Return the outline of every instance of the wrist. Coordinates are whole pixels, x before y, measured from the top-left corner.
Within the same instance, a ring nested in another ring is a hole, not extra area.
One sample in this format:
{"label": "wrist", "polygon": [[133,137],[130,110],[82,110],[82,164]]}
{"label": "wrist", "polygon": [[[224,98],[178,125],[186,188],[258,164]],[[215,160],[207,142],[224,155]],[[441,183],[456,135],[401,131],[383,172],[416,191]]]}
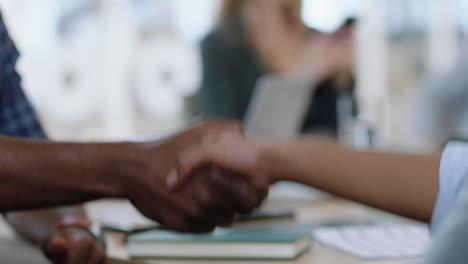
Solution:
{"label": "wrist", "polygon": [[109,163],[109,171],[107,180],[110,184],[111,188],[111,193],[110,197],[121,198],[130,198],[132,191],[139,181],[138,179],[143,175],[148,165],[145,156],[147,150],[143,145],[136,143],[117,143],[118,145],[113,152],[112,157]]}
{"label": "wrist", "polygon": [[277,183],[275,182],[287,180],[283,177],[287,174],[282,171],[288,166],[285,164],[285,160],[282,152],[278,145],[272,142],[262,142],[257,145],[257,152],[258,158],[259,170],[269,178],[270,184]]}
{"label": "wrist", "polygon": [[[324,138],[318,137],[309,137],[298,140],[281,141],[271,142],[266,142],[259,144],[259,158],[262,170],[268,175],[272,183],[280,181],[304,182],[305,174],[310,175],[315,175],[320,168],[320,160],[326,154],[334,153],[337,146],[336,143]],[[317,166],[313,166],[312,164],[317,164]]]}

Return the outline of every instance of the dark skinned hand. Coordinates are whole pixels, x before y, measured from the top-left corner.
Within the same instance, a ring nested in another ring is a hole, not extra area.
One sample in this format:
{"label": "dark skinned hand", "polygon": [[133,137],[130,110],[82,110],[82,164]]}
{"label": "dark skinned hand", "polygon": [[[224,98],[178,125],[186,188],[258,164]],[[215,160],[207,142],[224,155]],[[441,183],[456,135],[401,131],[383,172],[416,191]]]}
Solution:
{"label": "dark skinned hand", "polygon": [[70,227],[58,231],[48,239],[42,243],[42,249],[45,255],[55,264],[110,264],[111,262],[107,258],[105,252],[90,233],[83,229]]}
{"label": "dark skinned hand", "polygon": [[205,141],[222,134],[243,134],[240,124],[236,122],[219,122],[212,121],[204,123],[159,144],[146,144],[145,152],[146,168],[142,174],[133,182],[132,191],[128,196],[137,209],[148,217],[167,227],[178,231],[200,233],[212,231],[215,227],[229,225],[233,220],[235,213],[247,213],[259,206],[267,194],[268,190],[268,183],[253,185],[244,178],[231,171],[219,169],[210,165],[199,168],[185,185],[175,191],[168,188],[167,176],[179,163],[180,154],[185,151],[201,145]]}

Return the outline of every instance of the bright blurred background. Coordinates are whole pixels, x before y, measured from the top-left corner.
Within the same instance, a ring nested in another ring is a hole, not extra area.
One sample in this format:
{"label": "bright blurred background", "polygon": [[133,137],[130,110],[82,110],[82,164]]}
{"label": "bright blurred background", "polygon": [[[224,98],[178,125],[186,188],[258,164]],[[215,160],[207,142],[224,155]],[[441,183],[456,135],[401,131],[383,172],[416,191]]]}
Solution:
{"label": "bright blurred background", "polygon": [[[2,9],[22,55],[19,69],[23,76],[24,86],[36,107],[51,137],[60,140],[114,140],[142,135],[155,135],[170,132],[187,124],[192,118],[185,105],[185,99],[195,93],[200,84],[202,71],[198,43],[211,29],[217,16],[221,1],[217,0],[0,0]],[[360,105],[359,121],[361,126],[372,129],[377,135],[379,146],[386,148],[420,148],[430,145],[424,137],[418,136],[413,119],[414,107],[423,82],[430,73],[447,71],[454,64],[468,30],[468,0],[304,0],[303,19],[307,25],[326,32],[333,32],[347,17],[356,16],[360,21],[356,37],[355,69],[357,85],[357,99]]]}

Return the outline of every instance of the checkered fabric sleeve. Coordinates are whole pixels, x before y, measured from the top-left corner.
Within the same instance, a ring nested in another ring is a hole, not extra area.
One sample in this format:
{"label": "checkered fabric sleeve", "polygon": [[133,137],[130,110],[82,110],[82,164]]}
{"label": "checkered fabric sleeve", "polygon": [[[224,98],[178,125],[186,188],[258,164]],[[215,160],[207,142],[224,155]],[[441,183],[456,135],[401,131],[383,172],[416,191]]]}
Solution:
{"label": "checkered fabric sleeve", "polygon": [[8,136],[19,137],[25,137],[37,139],[45,139],[46,135],[31,104],[28,100],[21,86],[21,79],[16,70],[16,65],[19,55],[18,51],[9,35],[1,14],[0,17],[0,103],[0,134]]}

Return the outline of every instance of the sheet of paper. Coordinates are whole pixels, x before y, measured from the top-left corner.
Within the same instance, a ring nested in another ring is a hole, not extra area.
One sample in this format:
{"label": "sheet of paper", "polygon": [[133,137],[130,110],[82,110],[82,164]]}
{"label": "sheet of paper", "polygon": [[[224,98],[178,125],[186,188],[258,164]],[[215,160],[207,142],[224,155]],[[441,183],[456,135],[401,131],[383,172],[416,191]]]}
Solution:
{"label": "sheet of paper", "polygon": [[422,256],[430,244],[430,240],[428,230],[426,226],[410,225],[396,225],[394,226],[359,226],[337,227],[327,227],[315,229],[312,233],[314,240],[319,243],[324,245],[364,259],[386,259],[409,258],[418,257]]}
{"label": "sheet of paper", "polygon": [[310,80],[297,78],[288,78],[280,76],[275,76],[266,76],[259,80],[248,108],[246,116],[244,121],[246,133],[252,137],[266,139],[274,139],[292,137],[297,135],[299,131],[311,101],[312,93],[314,89]]}

